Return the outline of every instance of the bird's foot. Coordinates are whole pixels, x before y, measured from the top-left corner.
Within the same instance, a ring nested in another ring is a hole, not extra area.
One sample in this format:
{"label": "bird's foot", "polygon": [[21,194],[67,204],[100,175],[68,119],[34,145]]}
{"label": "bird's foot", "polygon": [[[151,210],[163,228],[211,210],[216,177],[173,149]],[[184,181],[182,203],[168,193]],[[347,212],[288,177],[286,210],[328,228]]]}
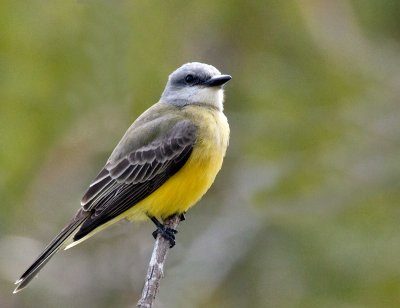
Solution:
{"label": "bird's foot", "polygon": [[167,227],[160,222],[157,218],[148,216],[153,222],[156,226],[157,228],[152,234],[155,240],[159,234],[164,238],[170,242],[170,248],[171,248],[176,244],[175,239],[175,234],[179,232],[178,231],[172,228]]}
{"label": "bird's foot", "polygon": [[170,242],[170,248],[174,247],[176,243],[175,240],[175,234],[179,232],[178,231],[174,229],[167,227],[161,224],[162,225],[158,225],[157,228],[152,234],[155,240],[159,234],[164,238]]}

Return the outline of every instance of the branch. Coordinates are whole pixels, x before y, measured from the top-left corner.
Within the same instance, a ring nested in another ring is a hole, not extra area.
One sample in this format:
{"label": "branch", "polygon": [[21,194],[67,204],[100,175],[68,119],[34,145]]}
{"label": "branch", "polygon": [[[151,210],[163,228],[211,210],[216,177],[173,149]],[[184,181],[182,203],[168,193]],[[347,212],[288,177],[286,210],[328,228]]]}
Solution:
{"label": "branch", "polygon": [[[159,288],[161,278],[163,277],[164,273],[163,271],[167,253],[170,246],[170,242],[159,234],[156,239],[152,255],[150,260],[145,282],[142,293],[141,299],[138,301],[137,306],[139,308],[150,308],[154,305],[155,298]],[[176,229],[181,220],[179,215],[174,215],[164,220],[164,225],[169,228]]]}

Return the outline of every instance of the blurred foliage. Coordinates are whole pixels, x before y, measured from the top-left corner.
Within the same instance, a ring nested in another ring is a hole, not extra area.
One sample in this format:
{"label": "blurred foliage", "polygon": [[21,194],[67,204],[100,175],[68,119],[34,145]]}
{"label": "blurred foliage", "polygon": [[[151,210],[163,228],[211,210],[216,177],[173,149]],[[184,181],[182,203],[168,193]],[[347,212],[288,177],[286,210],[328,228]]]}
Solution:
{"label": "blurred foliage", "polygon": [[400,171],[400,2],[363,0],[317,1],[136,1],[132,0],[22,1],[3,0],[0,4],[0,197],[0,302],[2,307],[132,307],[140,293],[152,246],[151,224],[121,223],[73,250],[58,254],[28,289],[16,296],[12,295],[12,283],[68,220],[79,206],[80,197],[130,123],[144,110],[158,100],[169,73],[188,60],[206,62],[233,76],[226,90],[225,110],[232,128],[231,143],[224,166],[213,188],[181,225],[177,244],[170,256],[156,307],[397,307],[400,300],[400,233],[399,229]]}

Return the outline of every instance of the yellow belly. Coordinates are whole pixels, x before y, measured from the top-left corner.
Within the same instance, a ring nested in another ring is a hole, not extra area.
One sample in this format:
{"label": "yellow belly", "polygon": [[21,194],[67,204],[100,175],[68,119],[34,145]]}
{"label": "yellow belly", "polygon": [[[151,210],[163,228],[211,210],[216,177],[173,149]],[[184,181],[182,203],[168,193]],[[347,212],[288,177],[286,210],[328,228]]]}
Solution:
{"label": "yellow belly", "polygon": [[173,214],[186,212],[192,206],[203,196],[213,183],[216,175],[221,168],[223,157],[223,153],[214,153],[211,156],[204,153],[198,148],[192,152],[191,156],[185,165],[173,176],[168,180],[159,188],[149,196],[127,211],[124,216],[130,220],[145,218],[147,214],[160,218],[165,218]]}
{"label": "yellow belly", "polygon": [[134,220],[146,218],[146,214],[160,218],[165,218],[176,213],[181,213],[185,212],[198,201],[207,191],[214,181],[217,174],[221,168],[224,156],[227,148],[229,136],[229,127],[226,118],[222,113],[211,110],[205,111],[195,106],[190,106],[185,109],[186,117],[192,119],[199,127],[199,134],[197,142],[189,159],[183,167],[152,194],[134,206],[122,215],[130,220]]}

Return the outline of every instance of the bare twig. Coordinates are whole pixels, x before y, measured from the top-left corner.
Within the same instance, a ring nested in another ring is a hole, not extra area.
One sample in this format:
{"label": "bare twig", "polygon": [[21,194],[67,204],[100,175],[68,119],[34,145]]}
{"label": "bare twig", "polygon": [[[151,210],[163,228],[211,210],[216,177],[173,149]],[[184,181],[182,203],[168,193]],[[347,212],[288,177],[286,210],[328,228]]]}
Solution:
{"label": "bare twig", "polygon": [[[159,288],[161,278],[163,277],[164,273],[163,271],[167,253],[170,246],[170,242],[159,234],[156,239],[152,255],[150,260],[145,282],[143,289],[141,299],[137,302],[137,307],[142,308],[149,308],[153,307],[154,301]],[[164,225],[169,228],[176,229],[181,220],[179,215],[174,215],[165,220]]]}

